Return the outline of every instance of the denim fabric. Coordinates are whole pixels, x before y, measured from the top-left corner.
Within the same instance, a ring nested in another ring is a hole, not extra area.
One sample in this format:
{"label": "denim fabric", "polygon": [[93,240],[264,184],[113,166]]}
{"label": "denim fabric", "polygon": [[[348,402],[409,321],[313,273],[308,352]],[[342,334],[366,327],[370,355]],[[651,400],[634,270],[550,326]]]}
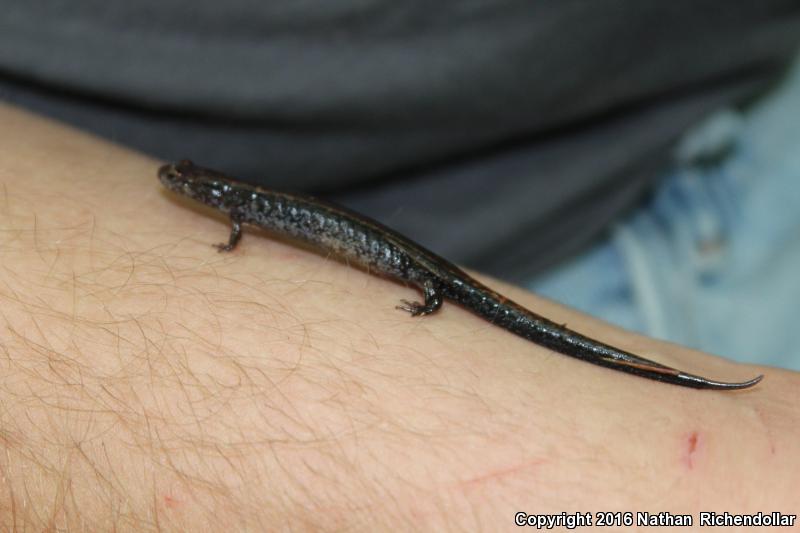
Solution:
{"label": "denim fabric", "polygon": [[800,59],[779,86],[745,111],[722,110],[685,135],[675,152],[674,165],[649,201],[614,229],[610,238],[561,268],[530,282],[529,289],[626,328],[745,362],[773,365],[800,370],[800,328],[795,324],[800,313]]}

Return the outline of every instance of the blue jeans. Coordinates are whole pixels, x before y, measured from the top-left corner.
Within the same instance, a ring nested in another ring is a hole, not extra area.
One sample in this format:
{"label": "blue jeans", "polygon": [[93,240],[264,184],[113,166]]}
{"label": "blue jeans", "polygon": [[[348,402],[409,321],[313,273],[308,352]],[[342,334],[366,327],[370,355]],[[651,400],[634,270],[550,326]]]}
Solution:
{"label": "blue jeans", "polygon": [[746,111],[722,110],[685,135],[675,152],[675,162],[650,201],[612,230],[610,238],[557,270],[530,282],[529,289],[628,329],[745,362],[780,366],[800,370],[800,229],[800,59],[779,87]]}

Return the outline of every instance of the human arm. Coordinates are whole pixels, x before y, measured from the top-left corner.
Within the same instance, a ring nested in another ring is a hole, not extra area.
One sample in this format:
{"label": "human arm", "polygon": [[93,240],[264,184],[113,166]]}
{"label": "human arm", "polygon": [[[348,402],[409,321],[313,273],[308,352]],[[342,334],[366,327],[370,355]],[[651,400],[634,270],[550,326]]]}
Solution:
{"label": "human arm", "polygon": [[764,372],[765,380],[752,390],[730,393],[686,390],[616,373],[560,356],[503,331],[451,304],[434,316],[412,319],[393,307],[414,290],[250,231],[234,254],[218,254],[210,245],[227,236],[227,221],[163,193],[155,178],[155,161],[5,106],[0,110],[0,298],[3,377],[0,387],[0,441],[3,445],[0,514],[5,524],[37,528],[84,524],[89,529],[198,529],[202,527],[344,529],[513,527],[514,512],[637,511],[789,511],[799,495],[798,374],[776,369],[755,370],[669,344],[634,335],[497,282],[487,282],[529,307],[585,333],[687,371],[733,380]]}

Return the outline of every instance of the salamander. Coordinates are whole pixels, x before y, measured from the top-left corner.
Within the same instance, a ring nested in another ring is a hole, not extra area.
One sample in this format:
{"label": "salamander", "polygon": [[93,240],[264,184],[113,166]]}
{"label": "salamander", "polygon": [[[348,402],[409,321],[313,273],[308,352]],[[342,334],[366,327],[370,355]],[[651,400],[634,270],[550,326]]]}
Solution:
{"label": "salamander", "polygon": [[447,299],[458,304],[493,324],[555,352],[615,370],[666,383],[699,389],[745,389],[760,383],[762,375],[743,382],[720,382],[678,370],[591,338],[539,315],[490,289],[450,262],[381,223],[342,207],[307,195],[274,191],[246,184],[220,172],[198,166],[187,160],[161,166],[158,172],[159,180],[168,189],[219,210],[230,218],[231,230],[228,242],[215,245],[221,253],[233,250],[241,240],[243,224],[248,224],[309,243],[313,246],[359,264],[374,272],[409,283],[420,288],[425,299],[421,303],[404,300],[396,307],[415,316],[434,314]]}

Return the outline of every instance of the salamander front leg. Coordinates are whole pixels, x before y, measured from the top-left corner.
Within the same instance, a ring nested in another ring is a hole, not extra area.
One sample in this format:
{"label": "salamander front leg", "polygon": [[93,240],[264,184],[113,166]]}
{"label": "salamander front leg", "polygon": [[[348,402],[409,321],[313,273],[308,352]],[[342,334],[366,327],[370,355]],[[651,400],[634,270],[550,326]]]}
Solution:
{"label": "salamander front leg", "polygon": [[403,310],[408,312],[413,316],[422,316],[433,313],[441,307],[443,300],[439,290],[432,280],[426,280],[423,285],[423,289],[425,300],[424,304],[417,302],[412,302],[405,300],[401,300],[401,305],[396,306],[397,309]]}
{"label": "salamander front leg", "polygon": [[231,230],[228,243],[224,243],[214,244],[213,246],[217,248],[219,252],[228,252],[233,250],[236,246],[241,238],[242,232],[241,223],[241,219],[239,215],[232,212],[230,216],[231,224]]}

